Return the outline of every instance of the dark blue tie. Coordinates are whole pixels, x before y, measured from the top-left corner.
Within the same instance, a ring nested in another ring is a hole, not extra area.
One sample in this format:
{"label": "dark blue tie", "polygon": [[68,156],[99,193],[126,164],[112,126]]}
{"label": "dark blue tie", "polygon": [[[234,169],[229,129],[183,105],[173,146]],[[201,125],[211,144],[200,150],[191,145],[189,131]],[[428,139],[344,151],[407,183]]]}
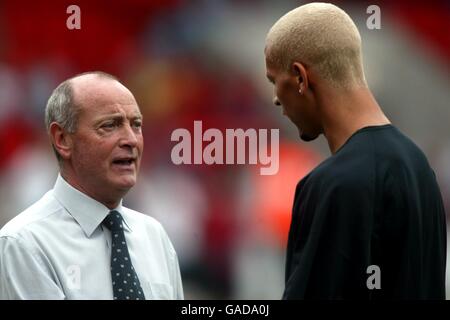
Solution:
{"label": "dark blue tie", "polygon": [[145,300],[144,292],[141,287],[140,282],[132,264],[127,245],[123,228],[123,219],[120,213],[116,211],[111,211],[102,223],[111,231],[112,240],[111,255],[111,272],[113,291],[114,300]]}

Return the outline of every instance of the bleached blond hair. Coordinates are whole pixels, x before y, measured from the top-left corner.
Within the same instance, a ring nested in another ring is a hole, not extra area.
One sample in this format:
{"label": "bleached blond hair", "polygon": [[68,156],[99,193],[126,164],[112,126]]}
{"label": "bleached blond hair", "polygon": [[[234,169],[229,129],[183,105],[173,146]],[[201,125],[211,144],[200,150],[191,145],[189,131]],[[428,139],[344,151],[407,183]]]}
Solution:
{"label": "bleached blond hair", "polygon": [[270,63],[284,71],[290,71],[293,62],[300,62],[313,69],[324,79],[328,81],[333,87],[343,87],[347,88],[367,86],[363,69],[361,46],[361,39],[358,29],[348,14],[335,5],[327,3],[310,3],[299,7],[287,13],[274,24],[268,33],[266,40],[265,54]]}

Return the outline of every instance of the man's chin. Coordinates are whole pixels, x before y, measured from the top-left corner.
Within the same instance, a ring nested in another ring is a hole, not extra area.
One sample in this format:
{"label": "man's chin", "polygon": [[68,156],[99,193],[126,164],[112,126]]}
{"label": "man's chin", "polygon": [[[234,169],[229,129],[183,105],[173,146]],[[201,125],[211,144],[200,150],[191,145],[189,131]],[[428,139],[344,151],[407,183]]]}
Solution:
{"label": "man's chin", "polygon": [[127,177],[123,176],[116,180],[115,184],[117,188],[126,192],[132,188],[136,183],[136,177]]}
{"label": "man's chin", "polygon": [[300,136],[301,140],[302,140],[306,142],[312,141],[314,140],[319,136],[317,135],[312,135],[302,132],[300,132]]}

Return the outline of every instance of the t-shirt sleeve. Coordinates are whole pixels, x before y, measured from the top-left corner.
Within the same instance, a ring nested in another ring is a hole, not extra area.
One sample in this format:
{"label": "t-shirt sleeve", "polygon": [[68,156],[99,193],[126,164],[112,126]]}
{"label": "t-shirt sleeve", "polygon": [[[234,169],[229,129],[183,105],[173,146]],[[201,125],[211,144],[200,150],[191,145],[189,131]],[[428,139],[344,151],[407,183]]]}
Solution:
{"label": "t-shirt sleeve", "polygon": [[291,271],[291,276],[287,280],[284,298],[295,298],[306,299],[310,298],[333,299],[366,299],[370,293],[366,284],[368,278],[367,269],[370,265],[370,254],[373,237],[372,231],[373,223],[372,190],[357,183],[340,183],[336,185],[330,184],[306,198],[303,207],[305,211],[300,214],[307,215],[298,221],[300,232],[309,232],[303,243],[295,243],[293,257],[294,267]]}
{"label": "t-shirt sleeve", "polygon": [[29,300],[58,299],[64,299],[65,295],[55,282],[46,268],[44,263],[34,251],[25,244],[22,240],[11,237],[0,237],[0,300],[20,300],[24,299]]}

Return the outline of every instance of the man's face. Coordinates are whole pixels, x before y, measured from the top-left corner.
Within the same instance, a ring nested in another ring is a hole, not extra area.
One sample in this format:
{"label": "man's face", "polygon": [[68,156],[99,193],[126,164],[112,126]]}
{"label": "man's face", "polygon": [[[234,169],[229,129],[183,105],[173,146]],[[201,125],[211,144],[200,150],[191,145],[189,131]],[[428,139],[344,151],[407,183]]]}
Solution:
{"label": "man's face", "polygon": [[310,141],[316,139],[320,134],[322,132],[316,105],[313,95],[303,92],[303,94],[299,94],[299,76],[280,69],[276,67],[266,58],[266,71],[267,77],[274,86],[274,98],[273,103],[282,108],[284,114],[295,124],[299,131],[300,138],[305,141]]}
{"label": "man's face", "polygon": [[74,91],[75,103],[79,106],[80,110],[76,132],[71,135],[73,143],[70,161],[73,167],[75,179],[79,185],[92,193],[104,193],[113,195],[124,194],[136,183],[143,147],[143,138],[141,130],[142,118],[139,108],[132,94],[122,85],[116,81],[108,79],[97,78],[96,81],[86,81],[74,84]]}

